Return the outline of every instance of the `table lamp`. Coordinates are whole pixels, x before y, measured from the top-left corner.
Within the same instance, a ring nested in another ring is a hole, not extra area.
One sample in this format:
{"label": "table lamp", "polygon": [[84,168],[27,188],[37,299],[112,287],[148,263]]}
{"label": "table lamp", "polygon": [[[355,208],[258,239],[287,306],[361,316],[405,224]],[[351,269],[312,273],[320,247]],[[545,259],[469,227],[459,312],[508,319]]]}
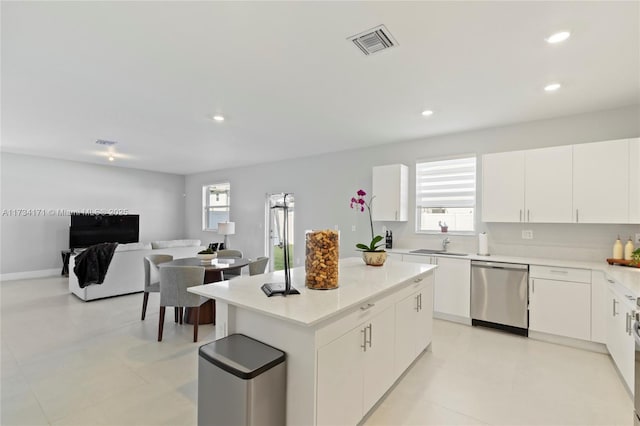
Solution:
{"label": "table lamp", "polygon": [[228,243],[228,235],[232,235],[235,234],[235,222],[219,222],[218,225],[218,234],[223,235],[224,235],[224,248],[227,249],[229,248]]}

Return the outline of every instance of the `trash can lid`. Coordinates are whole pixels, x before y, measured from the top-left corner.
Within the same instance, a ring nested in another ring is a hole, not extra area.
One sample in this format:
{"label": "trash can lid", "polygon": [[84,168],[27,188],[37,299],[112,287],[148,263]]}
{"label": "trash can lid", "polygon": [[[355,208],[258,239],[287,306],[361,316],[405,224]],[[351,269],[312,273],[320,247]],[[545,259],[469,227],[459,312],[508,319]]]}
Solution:
{"label": "trash can lid", "polygon": [[226,337],[202,346],[199,349],[199,355],[220,368],[240,378],[247,380],[255,377],[285,361],[285,353],[273,347],[241,334],[233,334]]}

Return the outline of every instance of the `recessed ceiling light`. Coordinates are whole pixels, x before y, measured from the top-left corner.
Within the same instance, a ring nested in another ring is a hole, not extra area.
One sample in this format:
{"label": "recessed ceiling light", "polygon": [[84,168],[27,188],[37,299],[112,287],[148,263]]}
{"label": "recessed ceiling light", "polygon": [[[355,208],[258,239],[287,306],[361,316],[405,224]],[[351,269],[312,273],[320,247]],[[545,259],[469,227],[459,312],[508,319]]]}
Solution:
{"label": "recessed ceiling light", "polygon": [[114,157],[110,155],[108,158],[109,161],[112,162],[114,161]]}
{"label": "recessed ceiling light", "polygon": [[559,43],[566,40],[570,37],[571,33],[568,31],[564,31],[556,33],[555,33],[545,39],[548,43],[552,44]]}
{"label": "recessed ceiling light", "polygon": [[561,86],[559,83],[551,83],[544,87],[544,90],[547,92],[553,92],[558,90]]}
{"label": "recessed ceiling light", "polygon": [[433,111],[429,110],[423,110],[421,114],[426,117],[433,115]]}
{"label": "recessed ceiling light", "polygon": [[217,115],[213,115],[212,118],[214,121],[221,122],[225,120],[224,116],[223,116],[219,114],[215,114]]}

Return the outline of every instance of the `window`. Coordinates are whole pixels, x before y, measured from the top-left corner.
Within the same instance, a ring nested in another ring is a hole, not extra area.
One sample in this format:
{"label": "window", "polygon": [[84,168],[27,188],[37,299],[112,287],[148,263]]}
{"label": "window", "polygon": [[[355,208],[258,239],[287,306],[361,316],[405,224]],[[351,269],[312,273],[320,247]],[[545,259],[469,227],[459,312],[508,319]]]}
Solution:
{"label": "window", "polygon": [[230,183],[227,182],[203,186],[203,230],[217,231],[219,221],[220,222],[229,222],[230,202]]}
{"label": "window", "polygon": [[438,161],[421,162],[416,164],[416,204],[417,208],[416,227],[416,232],[441,232],[444,226],[448,227],[447,232],[473,232],[475,220],[476,156]]}

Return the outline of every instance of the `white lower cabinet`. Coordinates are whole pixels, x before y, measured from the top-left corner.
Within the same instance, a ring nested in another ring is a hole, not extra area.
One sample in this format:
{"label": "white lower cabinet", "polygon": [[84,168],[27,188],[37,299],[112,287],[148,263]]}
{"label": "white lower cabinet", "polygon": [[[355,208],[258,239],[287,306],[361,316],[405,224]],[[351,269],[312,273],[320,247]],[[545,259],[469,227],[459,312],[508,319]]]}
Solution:
{"label": "white lower cabinet", "polygon": [[425,285],[421,285],[419,289],[396,304],[395,338],[395,376],[400,376],[413,361],[432,341],[432,332],[433,320],[432,316],[433,308],[433,284],[430,282]]}
{"label": "white lower cabinet", "polygon": [[389,368],[394,365],[394,349],[393,344],[395,332],[395,310],[393,305],[379,314],[372,318],[368,325],[364,330],[366,339],[364,353],[364,372],[363,370],[364,392],[363,406],[361,417],[368,412],[370,408],[374,405],[391,386],[395,379],[393,368]]}
{"label": "white lower cabinet", "polygon": [[358,325],[321,347],[317,351],[317,426],[356,425],[363,417],[379,400],[395,381],[427,346],[431,343],[433,306],[433,273],[410,284],[412,288],[406,288],[390,299],[385,299],[362,307],[360,313],[367,320],[360,319]]}
{"label": "white lower cabinet", "polygon": [[[403,255],[403,261],[413,263],[435,264],[439,266],[435,271],[434,307],[433,308],[434,312],[464,319],[470,319],[470,280],[471,274],[470,269],[471,261],[468,259],[438,256],[408,255]],[[450,317],[446,319],[454,319]]]}
{"label": "white lower cabinet", "polygon": [[591,341],[599,343],[606,344],[607,322],[607,308],[608,306],[607,301],[609,297],[605,275],[602,271],[592,270],[591,295]]}
{"label": "white lower cabinet", "polygon": [[585,340],[590,340],[591,312],[591,303],[590,284],[560,281],[546,279],[530,278],[529,312],[529,330]]}
{"label": "white lower cabinet", "polygon": [[589,341],[591,337],[591,270],[567,268],[530,265],[529,292],[529,330]]}
{"label": "white lower cabinet", "polygon": [[332,342],[324,346],[318,350],[317,399],[318,410],[317,425],[356,425],[362,417],[363,397],[363,377],[364,373],[363,352],[363,326],[354,329]]}
{"label": "white lower cabinet", "polygon": [[635,351],[635,343],[631,328],[633,321],[633,305],[626,301],[624,295],[620,294],[610,286],[608,290],[608,296],[609,309],[607,317],[607,348],[613,359],[629,390],[634,393],[634,373]]}
{"label": "white lower cabinet", "polygon": [[383,311],[339,338],[324,346],[318,350],[318,412],[317,425],[355,425],[391,386],[395,378],[393,369],[394,361],[394,351],[393,344],[395,329],[394,306],[390,306]]}

